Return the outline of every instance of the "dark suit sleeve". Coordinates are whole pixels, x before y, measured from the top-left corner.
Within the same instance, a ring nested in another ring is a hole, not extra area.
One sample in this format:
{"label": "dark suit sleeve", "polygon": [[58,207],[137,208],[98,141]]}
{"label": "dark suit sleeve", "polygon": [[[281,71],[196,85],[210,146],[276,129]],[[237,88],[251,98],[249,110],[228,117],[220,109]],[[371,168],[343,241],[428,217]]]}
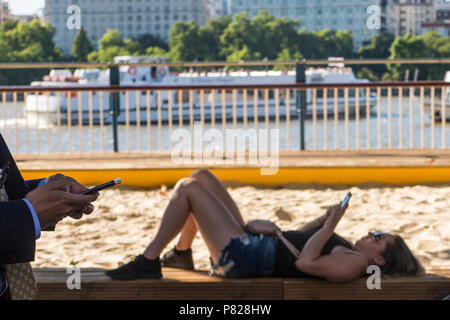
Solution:
{"label": "dark suit sleeve", "polygon": [[32,215],[26,203],[22,200],[12,200],[14,201],[0,202],[0,265],[5,264],[10,264],[34,261],[35,249],[35,230]]}

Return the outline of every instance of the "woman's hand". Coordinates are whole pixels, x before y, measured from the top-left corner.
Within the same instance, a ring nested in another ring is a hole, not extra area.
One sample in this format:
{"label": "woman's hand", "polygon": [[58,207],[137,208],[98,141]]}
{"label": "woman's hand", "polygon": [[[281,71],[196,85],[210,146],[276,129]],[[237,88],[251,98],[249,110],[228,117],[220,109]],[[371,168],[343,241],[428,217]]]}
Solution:
{"label": "woman's hand", "polygon": [[334,230],[348,207],[347,203],[343,209],[340,204],[339,204],[329,207],[326,214],[327,218],[324,224],[324,228],[328,229],[330,231],[334,231]]}
{"label": "woman's hand", "polygon": [[245,230],[251,233],[258,234],[262,234],[273,235],[278,230],[280,230],[276,224],[270,221],[266,220],[252,220],[246,225]]}

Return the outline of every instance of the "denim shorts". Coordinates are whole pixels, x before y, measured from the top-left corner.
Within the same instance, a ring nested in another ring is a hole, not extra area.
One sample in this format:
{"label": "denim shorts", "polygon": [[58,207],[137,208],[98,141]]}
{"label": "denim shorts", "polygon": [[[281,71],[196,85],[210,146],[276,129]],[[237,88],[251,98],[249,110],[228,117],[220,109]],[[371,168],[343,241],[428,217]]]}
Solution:
{"label": "denim shorts", "polygon": [[276,242],[273,236],[258,234],[245,233],[241,236],[232,238],[230,242],[222,251],[217,264],[213,265],[211,270],[211,274],[221,277],[234,278],[269,277],[273,275],[275,267],[276,251]]}

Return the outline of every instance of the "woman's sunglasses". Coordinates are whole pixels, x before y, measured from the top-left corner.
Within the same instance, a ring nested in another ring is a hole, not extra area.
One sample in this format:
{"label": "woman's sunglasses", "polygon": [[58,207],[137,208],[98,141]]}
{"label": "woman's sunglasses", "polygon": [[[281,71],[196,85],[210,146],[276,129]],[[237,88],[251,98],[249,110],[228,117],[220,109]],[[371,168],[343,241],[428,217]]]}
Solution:
{"label": "woman's sunglasses", "polygon": [[373,233],[373,237],[375,241],[377,241],[381,240],[385,238],[385,233],[380,231],[376,231]]}

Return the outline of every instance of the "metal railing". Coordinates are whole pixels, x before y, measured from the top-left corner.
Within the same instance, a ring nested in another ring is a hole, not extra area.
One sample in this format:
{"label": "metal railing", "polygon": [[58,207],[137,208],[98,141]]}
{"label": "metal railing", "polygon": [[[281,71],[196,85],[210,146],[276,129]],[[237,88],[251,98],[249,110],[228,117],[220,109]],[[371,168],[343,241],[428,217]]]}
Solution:
{"label": "metal railing", "polygon": [[[270,130],[278,129],[280,150],[301,150],[300,129],[303,125],[306,135],[306,150],[360,150],[383,149],[449,148],[450,128],[445,121],[450,117],[449,104],[449,83],[441,81],[419,82],[382,82],[316,85],[308,84],[182,86],[79,86],[71,88],[51,87],[0,87],[1,106],[0,119],[0,129],[14,154],[88,154],[113,152],[112,128],[109,104],[112,93],[120,93],[121,113],[119,117],[119,151],[130,153],[160,153],[171,152],[177,147],[182,154],[188,150],[216,150],[217,139],[222,138],[222,147],[228,143],[226,129],[238,134],[234,139],[243,139],[243,143],[237,144],[237,152],[249,150],[251,143],[246,141],[255,135],[257,149],[269,145]],[[306,120],[302,123],[300,115],[301,109],[296,98],[302,90],[307,93]],[[208,130],[218,133],[211,142],[202,135]],[[175,135],[181,137],[182,142],[173,139]],[[186,134],[179,134],[181,128]]]}
{"label": "metal railing", "polygon": [[[402,64],[416,65],[439,64],[450,64],[450,58],[414,58],[412,59],[344,59],[337,61],[322,59],[307,59],[284,61],[264,61],[260,60],[254,61],[224,61],[190,62],[171,62],[149,63],[132,63],[134,67],[144,66],[148,67],[157,66],[167,66],[176,68],[207,67],[262,67],[285,66],[295,66],[301,64],[308,66],[313,66],[328,65],[331,63],[343,63],[346,65],[379,65]],[[107,68],[132,65],[129,63],[95,63],[55,62],[53,63],[0,63],[0,69],[54,69],[65,68],[69,69],[88,68]]]}

